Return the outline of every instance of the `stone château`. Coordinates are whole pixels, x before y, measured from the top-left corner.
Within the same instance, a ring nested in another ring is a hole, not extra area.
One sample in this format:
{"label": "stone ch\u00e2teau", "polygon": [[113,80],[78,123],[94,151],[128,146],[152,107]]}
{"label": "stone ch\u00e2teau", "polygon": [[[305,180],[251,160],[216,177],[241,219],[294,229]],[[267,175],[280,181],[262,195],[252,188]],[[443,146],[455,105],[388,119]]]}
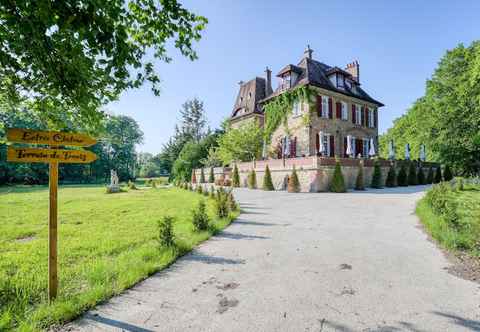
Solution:
{"label": "stone ch\u00e2teau", "polygon": [[[262,127],[265,122],[264,105],[286,93],[302,86],[308,87],[311,92],[309,101],[301,100],[295,101],[289,113],[286,126],[280,126],[273,132],[266,152],[270,158],[287,158],[318,155],[334,157],[347,157],[347,152],[349,156],[369,156],[369,152],[378,150],[378,109],[384,105],[370,96],[361,86],[360,77],[360,67],[358,61],[351,62],[343,69],[336,66],[329,66],[312,58],[313,51],[308,46],[302,59],[296,65],[288,64],[277,73],[278,84],[275,90],[272,89],[271,71],[267,67],[265,78],[257,77],[247,82],[240,82],[240,87],[230,119],[232,127],[238,127],[250,121],[256,121]],[[303,119],[306,114],[310,115],[308,123]],[[372,143],[375,145],[372,151],[370,146]],[[347,151],[348,143],[351,148]]]}

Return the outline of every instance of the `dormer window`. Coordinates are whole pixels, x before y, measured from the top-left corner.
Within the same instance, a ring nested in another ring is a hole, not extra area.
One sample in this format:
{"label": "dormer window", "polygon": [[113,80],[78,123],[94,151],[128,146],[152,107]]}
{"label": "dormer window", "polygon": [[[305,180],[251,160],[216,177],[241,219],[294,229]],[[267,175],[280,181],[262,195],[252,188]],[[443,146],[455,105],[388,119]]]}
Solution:
{"label": "dormer window", "polygon": [[288,89],[291,87],[291,76],[290,74],[286,74],[280,78],[280,88],[281,90]]}

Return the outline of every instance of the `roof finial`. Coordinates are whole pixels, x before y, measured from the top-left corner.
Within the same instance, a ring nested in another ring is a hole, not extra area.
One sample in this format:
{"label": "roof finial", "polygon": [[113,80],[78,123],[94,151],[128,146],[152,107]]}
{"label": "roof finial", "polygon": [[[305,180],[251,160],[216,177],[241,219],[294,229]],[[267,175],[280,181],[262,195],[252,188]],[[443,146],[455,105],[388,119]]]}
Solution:
{"label": "roof finial", "polygon": [[311,46],[307,44],[307,47],[304,52],[304,56],[308,58],[308,59],[312,59],[312,55],[313,51],[310,47]]}

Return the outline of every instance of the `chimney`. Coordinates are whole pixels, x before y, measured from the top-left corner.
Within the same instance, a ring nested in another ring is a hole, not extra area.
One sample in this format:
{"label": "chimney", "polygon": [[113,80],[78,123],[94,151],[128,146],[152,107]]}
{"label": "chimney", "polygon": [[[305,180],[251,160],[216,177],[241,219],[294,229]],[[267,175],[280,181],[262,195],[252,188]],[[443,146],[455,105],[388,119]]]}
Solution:
{"label": "chimney", "polygon": [[313,51],[308,44],[307,47],[304,52],[304,57],[310,59],[312,59],[312,55]]}
{"label": "chimney", "polygon": [[267,66],[265,71],[266,75],[265,93],[265,97],[267,97],[271,94],[273,93],[272,87],[271,84],[271,71]]}
{"label": "chimney", "polygon": [[359,76],[359,64],[357,60],[356,60],[353,62],[346,65],[348,66],[344,69],[351,74],[354,80],[358,83],[360,83]]}

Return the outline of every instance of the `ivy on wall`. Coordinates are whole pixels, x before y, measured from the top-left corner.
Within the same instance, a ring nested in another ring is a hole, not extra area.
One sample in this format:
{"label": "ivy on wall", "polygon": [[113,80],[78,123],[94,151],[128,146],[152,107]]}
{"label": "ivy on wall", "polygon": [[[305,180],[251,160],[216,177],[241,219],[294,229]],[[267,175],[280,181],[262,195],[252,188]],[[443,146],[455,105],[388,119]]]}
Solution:
{"label": "ivy on wall", "polygon": [[310,113],[315,109],[310,97],[314,94],[314,90],[307,86],[301,86],[281,94],[265,104],[264,107],[265,120],[264,127],[264,136],[267,143],[269,143],[274,132],[280,125],[283,125],[287,133],[289,132],[287,121],[289,116],[293,110],[293,106],[296,101],[303,102],[307,102],[309,106],[309,112],[303,114],[304,125],[310,124]]}

